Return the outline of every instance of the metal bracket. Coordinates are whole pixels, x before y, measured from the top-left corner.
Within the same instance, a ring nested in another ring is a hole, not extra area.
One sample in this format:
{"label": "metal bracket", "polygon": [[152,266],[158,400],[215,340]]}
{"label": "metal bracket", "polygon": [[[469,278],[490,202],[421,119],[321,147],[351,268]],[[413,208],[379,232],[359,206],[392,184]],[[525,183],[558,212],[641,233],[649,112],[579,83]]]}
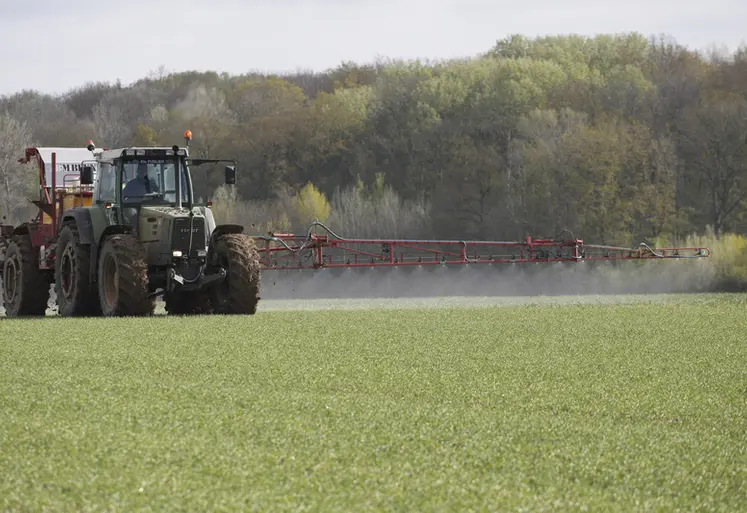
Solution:
{"label": "metal bracket", "polygon": [[189,291],[205,289],[223,281],[226,278],[227,274],[226,269],[220,268],[214,273],[210,274],[202,274],[199,279],[194,282],[188,282],[172,268],[168,272],[166,290],[170,292],[175,290],[177,287],[184,291]]}

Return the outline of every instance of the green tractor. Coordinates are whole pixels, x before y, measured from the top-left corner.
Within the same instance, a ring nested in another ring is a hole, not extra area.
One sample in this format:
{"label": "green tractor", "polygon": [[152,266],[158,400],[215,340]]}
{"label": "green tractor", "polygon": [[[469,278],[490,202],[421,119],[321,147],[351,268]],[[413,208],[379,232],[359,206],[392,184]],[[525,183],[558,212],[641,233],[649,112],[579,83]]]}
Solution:
{"label": "green tractor", "polygon": [[[40,284],[54,284],[59,316],[146,316],[154,313],[156,297],[163,296],[167,313],[179,315],[208,314],[255,314],[258,305],[260,285],[260,262],[253,238],[243,233],[243,226],[227,224],[216,225],[209,203],[197,205],[190,168],[207,163],[233,163],[225,168],[225,183],[232,186],[236,181],[236,166],[234,161],[207,159],[191,159],[187,150],[191,133],[186,131],[186,147],[138,147],[97,150],[89,140],[88,148],[93,157],[91,164],[81,163],[79,178],[80,186],[93,188],[88,202],[71,208],[58,208],[56,191],[51,191],[56,205],[48,210],[54,220],[50,225],[18,227],[13,232],[3,267],[6,316],[37,314],[40,308],[24,306],[39,303],[38,297]],[[32,235],[44,228],[54,230],[51,239]],[[23,246],[29,255],[23,254],[17,241],[31,241]],[[16,263],[8,261],[15,256]]]}

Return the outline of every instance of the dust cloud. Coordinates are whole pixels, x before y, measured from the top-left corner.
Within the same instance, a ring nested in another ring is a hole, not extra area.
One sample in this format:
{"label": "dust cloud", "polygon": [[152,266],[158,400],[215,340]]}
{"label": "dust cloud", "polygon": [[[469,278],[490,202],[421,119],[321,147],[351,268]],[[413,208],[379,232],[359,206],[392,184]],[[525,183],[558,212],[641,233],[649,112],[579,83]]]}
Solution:
{"label": "dust cloud", "polygon": [[[266,270],[262,272],[261,297],[263,301],[281,300],[284,307],[298,308],[300,303],[286,300],[337,299],[440,298],[522,298],[584,296],[658,295],[717,291],[719,283],[712,259],[684,259],[610,262],[454,265],[304,270]],[[56,315],[55,294],[51,286],[48,315]],[[160,300],[156,313],[162,313],[163,307]],[[0,301],[0,317],[5,313]]]}
{"label": "dust cloud", "polygon": [[304,270],[265,270],[262,274],[262,299],[270,300],[279,299],[381,298],[466,297],[486,297],[648,294],[669,294],[713,291],[717,284],[715,270],[708,260],[664,260],[608,262],[455,265]]}

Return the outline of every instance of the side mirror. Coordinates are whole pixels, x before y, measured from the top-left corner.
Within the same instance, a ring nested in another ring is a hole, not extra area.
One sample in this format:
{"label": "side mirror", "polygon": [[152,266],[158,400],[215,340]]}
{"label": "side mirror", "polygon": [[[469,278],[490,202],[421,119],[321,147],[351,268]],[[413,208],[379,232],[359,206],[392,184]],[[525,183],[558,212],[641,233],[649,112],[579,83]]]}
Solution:
{"label": "side mirror", "polygon": [[236,171],[234,166],[226,166],[225,169],[225,184],[230,185],[234,185],[236,182]]}
{"label": "side mirror", "polygon": [[92,185],[94,182],[94,167],[89,165],[82,165],[80,173],[80,181],[81,185]]}

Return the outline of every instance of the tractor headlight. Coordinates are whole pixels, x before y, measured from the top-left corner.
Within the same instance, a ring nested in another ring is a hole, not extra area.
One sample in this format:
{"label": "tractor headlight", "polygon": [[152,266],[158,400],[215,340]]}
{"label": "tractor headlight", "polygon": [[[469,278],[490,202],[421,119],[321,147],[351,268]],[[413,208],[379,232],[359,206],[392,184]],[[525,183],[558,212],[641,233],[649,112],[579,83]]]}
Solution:
{"label": "tractor headlight", "polygon": [[172,253],[172,256],[178,258],[182,257],[183,255],[182,251],[178,250],[174,250]]}

